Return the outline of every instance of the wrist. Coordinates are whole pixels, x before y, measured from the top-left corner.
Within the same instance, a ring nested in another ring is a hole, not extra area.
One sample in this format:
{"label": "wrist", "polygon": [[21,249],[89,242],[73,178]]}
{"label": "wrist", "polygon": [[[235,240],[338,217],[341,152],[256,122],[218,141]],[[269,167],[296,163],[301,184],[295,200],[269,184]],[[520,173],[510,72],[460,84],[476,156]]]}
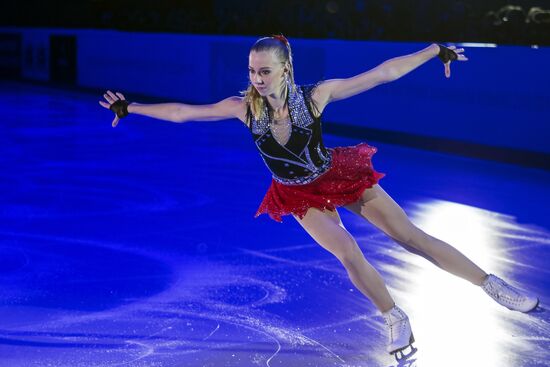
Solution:
{"label": "wrist", "polygon": [[440,52],[440,48],[438,44],[434,43],[433,43],[430,45],[432,53],[432,57],[434,57],[438,56]]}
{"label": "wrist", "polygon": [[133,102],[129,104],[127,108],[128,113],[135,113],[136,111],[137,106],[138,104],[134,102]]}

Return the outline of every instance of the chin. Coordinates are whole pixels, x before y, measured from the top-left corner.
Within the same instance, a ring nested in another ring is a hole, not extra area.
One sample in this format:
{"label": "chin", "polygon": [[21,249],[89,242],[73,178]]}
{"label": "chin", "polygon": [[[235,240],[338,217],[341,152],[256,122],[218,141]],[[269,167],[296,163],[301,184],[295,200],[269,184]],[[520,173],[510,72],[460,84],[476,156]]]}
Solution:
{"label": "chin", "polygon": [[264,96],[268,94],[268,90],[266,89],[260,89],[256,88],[256,90],[260,95]]}

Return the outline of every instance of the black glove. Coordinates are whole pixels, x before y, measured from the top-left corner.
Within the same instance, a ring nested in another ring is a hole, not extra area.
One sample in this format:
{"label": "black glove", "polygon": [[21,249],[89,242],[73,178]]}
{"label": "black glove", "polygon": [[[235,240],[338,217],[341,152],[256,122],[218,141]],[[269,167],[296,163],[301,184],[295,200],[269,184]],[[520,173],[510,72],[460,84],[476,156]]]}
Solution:
{"label": "black glove", "polygon": [[438,44],[440,50],[438,54],[439,59],[445,64],[446,63],[450,61],[453,61],[458,59],[458,54],[452,50],[440,44]]}
{"label": "black glove", "polygon": [[127,107],[128,109],[129,102],[126,100],[117,100],[117,101],[111,104],[109,108],[112,111],[116,114],[118,118],[122,118],[126,117],[129,113]]}

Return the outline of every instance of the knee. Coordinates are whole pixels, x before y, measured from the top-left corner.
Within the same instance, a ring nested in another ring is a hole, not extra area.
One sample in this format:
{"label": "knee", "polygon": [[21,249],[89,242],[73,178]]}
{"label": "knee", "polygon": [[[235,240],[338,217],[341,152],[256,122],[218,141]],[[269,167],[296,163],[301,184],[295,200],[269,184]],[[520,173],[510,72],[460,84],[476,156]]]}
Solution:
{"label": "knee", "polygon": [[393,227],[388,228],[385,232],[387,235],[395,241],[401,244],[405,244],[410,246],[413,241],[413,231],[412,225],[406,224],[408,225],[399,228]]}
{"label": "knee", "polygon": [[413,224],[409,222],[405,227],[394,231],[389,231],[388,234],[390,237],[407,249],[408,248],[412,248],[419,251],[423,251],[424,240],[426,234],[420,229]]}
{"label": "knee", "polygon": [[341,242],[338,247],[337,253],[334,254],[344,266],[350,265],[359,258],[363,257],[362,252],[357,243],[352,237]]}

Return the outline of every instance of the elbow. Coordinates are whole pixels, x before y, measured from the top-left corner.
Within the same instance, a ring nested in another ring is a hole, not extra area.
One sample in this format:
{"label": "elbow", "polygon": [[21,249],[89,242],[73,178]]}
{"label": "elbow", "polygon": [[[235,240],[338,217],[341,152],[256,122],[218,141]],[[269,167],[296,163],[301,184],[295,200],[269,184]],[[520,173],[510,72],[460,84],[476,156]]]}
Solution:
{"label": "elbow", "polygon": [[381,83],[386,83],[397,80],[398,79],[402,76],[398,69],[391,67],[389,68],[387,68],[387,70],[383,75],[381,79]]}
{"label": "elbow", "polygon": [[387,83],[395,80],[400,78],[402,75],[399,69],[394,65],[393,66],[391,62],[386,62],[381,65],[379,72],[379,79],[381,84]]}
{"label": "elbow", "polygon": [[175,110],[172,114],[169,119],[169,121],[176,123],[182,123],[188,120],[188,117],[184,108],[180,107],[176,109]]}
{"label": "elbow", "polygon": [[175,114],[171,116],[167,119],[169,122],[178,123],[182,123],[186,120],[183,117],[176,114]]}
{"label": "elbow", "polygon": [[178,123],[183,123],[187,121],[184,117],[178,116],[173,117],[175,118],[170,119],[171,122]]}

